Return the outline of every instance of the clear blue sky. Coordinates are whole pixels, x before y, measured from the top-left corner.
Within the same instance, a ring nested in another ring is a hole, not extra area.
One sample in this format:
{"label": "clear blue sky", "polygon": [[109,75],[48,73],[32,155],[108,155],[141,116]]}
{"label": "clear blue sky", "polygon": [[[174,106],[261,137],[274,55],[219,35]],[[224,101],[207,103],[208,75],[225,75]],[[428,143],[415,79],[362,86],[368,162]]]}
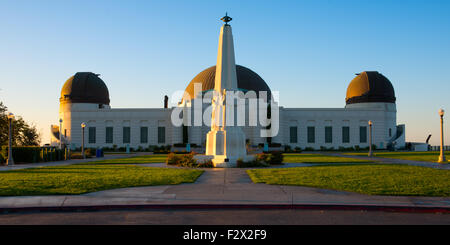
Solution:
{"label": "clear blue sky", "polygon": [[[57,124],[60,90],[65,80],[78,71],[90,71],[101,74],[109,89],[112,107],[161,107],[164,95],[183,89],[198,72],[214,64],[216,60],[220,20],[226,10],[232,18],[237,63],[249,67],[260,75],[272,89],[280,91],[281,104],[286,107],[344,107],[346,87],[356,73],[366,70],[377,70],[389,78],[393,84],[397,95],[398,123],[406,123],[407,141],[424,141],[429,133],[433,133],[432,144],[438,144],[439,124],[437,112],[440,107],[446,108],[450,117],[450,1],[343,1],[147,1],[92,1],[0,0],[0,99],[15,113],[36,124],[44,136],[43,143],[48,142],[50,124]],[[446,129],[446,141],[450,144],[450,122]]]}

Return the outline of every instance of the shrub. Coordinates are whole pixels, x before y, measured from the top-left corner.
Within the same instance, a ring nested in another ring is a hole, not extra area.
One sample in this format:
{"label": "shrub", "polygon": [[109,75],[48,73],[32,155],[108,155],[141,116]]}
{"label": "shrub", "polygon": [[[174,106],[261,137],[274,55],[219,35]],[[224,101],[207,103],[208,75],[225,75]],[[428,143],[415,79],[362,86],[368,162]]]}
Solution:
{"label": "shrub", "polygon": [[200,168],[213,168],[214,166],[213,162],[211,161],[213,160],[208,160],[208,161],[200,163],[199,163],[197,167]]}
{"label": "shrub", "polygon": [[356,150],[352,147],[341,147],[343,146],[339,147],[339,149],[337,150],[342,151],[354,151]]}
{"label": "shrub", "polygon": [[197,167],[198,165],[196,159],[194,159],[194,154],[192,153],[187,153],[189,154],[180,155],[180,159],[179,166],[186,167]]}
{"label": "shrub", "polygon": [[82,154],[79,152],[72,152],[70,158],[73,159],[83,159]]}
{"label": "shrub", "polygon": [[255,159],[256,161],[261,162],[268,163],[270,158],[270,153],[259,153],[261,154],[256,154],[256,159]]}
{"label": "shrub", "polygon": [[166,163],[167,165],[171,165],[183,167],[198,168],[212,168],[213,164],[212,160],[207,160],[209,161],[199,163],[194,157],[195,155],[194,153],[182,154],[169,153],[168,158],[167,156]]}
{"label": "shrub", "polygon": [[[95,156],[96,156],[96,149],[92,148],[86,148],[85,151],[85,157],[87,158],[91,158]],[[71,151],[70,154],[70,158],[73,159],[83,159],[82,152],[80,151],[74,152],[76,151]]]}
{"label": "shrub", "polygon": [[171,146],[169,145],[165,146],[149,146],[154,149],[152,151],[157,154],[166,154],[170,152]]}
{"label": "shrub", "polygon": [[255,160],[261,163],[263,163],[269,165],[279,165],[283,164],[283,155],[281,151],[273,151],[275,152],[267,153],[261,153],[256,155],[256,159]]}
{"label": "shrub", "polygon": [[106,152],[110,152],[114,151],[114,149],[110,147],[102,147],[102,149],[101,147],[102,151]]}
{"label": "shrub", "polygon": [[[286,145],[284,147],[284,152],[289,153],[300,153],[302,152],[302,148],[298,147],[298,146],[293,149],[290,147],[292,146]],[[308,150],[308,148],[305,148],[305,150]]]}
{"label": "shrub", "polygon": [[[280,147],[283,145],[280,143],[268,143],[268,147]],[[265,143],[259,143],[258,146],[259,148],[263,148]]]}
{"label": "shrub", "polygon": [[6,161],[0,153],[0,164],[3,164],[5,161],[6,163]]}
{"label": "shrub", "polygon": [[173,153],[169,153],[169,154],[166,160],[166,164],[169,165],[177,165],[180,161],[180,156]]}
{"label": "shrub", "polygon": [[[83,155],[81,151],[70,151],[70,159],[83,159]],[[95,149],[91,148],[86,148],[88,149],[85,149],[84,153],[86,157],[87,158],[91,158],[95,156],[96,154]]]}
{"label": "shrub", "polygon": [[305,151],[315,151],[315,149],[311,147],[307,147],[306,146]]}
{"label": "shrub", "polygon": [[85,151],[85,153],[86,157],[90,157],[95,156],[96,150],[97,149],[91,148],[87,148]]}
{"label": "shrub", "polygon": [[258,156],[257,158],[251,161],[243,161],[243,160],[239,158],[237,161],[237,167],[240,168],[260,167],[267,167],[270,165],[266,163],[258,160]]}
{"label": "shrub", "polygon": [[292,150],[290,146],[289,145],[285,145],[284,148],[285,152],[288,152],[286,153],[291,152],[292,152]]}
{"label": "shrub", "polygon": [[268,163],[271,165],[279,165],[283,164],[283,156],[282,152],[278,151],[270,153],[270,155]]}

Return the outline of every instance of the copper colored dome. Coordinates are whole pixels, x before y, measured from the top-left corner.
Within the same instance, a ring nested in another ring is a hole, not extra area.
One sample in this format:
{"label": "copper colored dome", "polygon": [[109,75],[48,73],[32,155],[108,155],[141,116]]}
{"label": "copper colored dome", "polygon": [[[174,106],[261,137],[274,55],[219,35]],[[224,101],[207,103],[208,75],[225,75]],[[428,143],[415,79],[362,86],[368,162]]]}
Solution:
{"label": "copper colored dome", "polygon": [[371,102],[378,102],[395,103],[396,99],[394,89],[390,81],[384,76],[382,74],[375,71],[366,71],[357,75],[350,83],[347,89],[346,100],[346,104],[362,103]]}

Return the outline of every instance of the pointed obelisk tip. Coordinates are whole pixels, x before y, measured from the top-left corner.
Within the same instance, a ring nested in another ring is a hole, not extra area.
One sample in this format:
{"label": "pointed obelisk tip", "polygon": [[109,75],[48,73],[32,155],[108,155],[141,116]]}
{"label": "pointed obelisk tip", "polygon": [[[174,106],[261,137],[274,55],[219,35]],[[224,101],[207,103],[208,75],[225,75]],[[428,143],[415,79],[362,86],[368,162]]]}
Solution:
{"label": "pointed obelisk tip", "polygon": [[227,15],[227,12],[225,16],[220,19],[224,22],[225,22],[225,25],[228,25],[228,21],[229,22],[233,19]]}

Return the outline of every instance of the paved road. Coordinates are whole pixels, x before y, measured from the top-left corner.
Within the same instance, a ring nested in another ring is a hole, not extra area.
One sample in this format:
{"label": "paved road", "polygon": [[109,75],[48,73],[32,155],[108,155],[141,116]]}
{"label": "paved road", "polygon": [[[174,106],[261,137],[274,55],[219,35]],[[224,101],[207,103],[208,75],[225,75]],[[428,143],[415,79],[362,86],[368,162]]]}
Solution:
{"label": "paved road", "polygon": [[450,214],[408,213],[400,213],[373,211],[369,212],[361,211],[306,210],[187,210],[163,210],[141,211],[123,211],[77,212],[39,213],[5,214],[0,215],[0,225],[112,225],[124,224],[131,225],[139,224],[154,225],[269,225],[381,225],[450,225]]}

